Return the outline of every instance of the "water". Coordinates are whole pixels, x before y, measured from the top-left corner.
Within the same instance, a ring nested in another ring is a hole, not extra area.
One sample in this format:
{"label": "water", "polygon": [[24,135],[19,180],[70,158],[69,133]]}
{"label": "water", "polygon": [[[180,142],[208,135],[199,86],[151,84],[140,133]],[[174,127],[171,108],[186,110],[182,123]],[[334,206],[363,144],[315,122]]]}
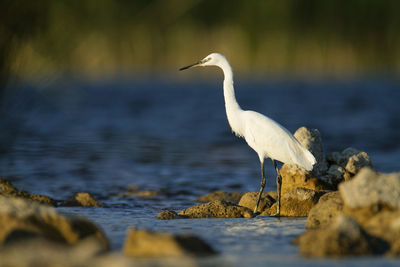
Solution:
{"label": "water", "polygon": [[[308,260],[301,257],[290,240],[304,231],[305,219],[260,217],[253,219],[204,219],[161,221],[154,217],[165,208],[178,211],[193,204],[193,199],[215,190],[236,191],[258,191],[260,181],[258,157],[243,141],[232,135],[226,120],[220,79],[186,82],[159,78],[151,80],[139,79],[105,81],[92,83],[71,79],[61,79],[52,83],[37,85],[22,82],[13,85],[3,98],[1,142],[0,175],[10,180],[20,189],[39,194],[45,194],[57,199],[65,199],[80,191],[89,192],[105,204],[105,208],[58,207],[61,212],[84,215],[102,227],[109,238],[114,250],[121,250],[128,226],[180,233],[193,233],[202,237],[220,252],[220,256],[202,260],[203,264],[231,266],[278,264],[283,265],[332,265],[338,263],[353,265],[397,264],[396,261],[378,257],[372,258],[337,260]],[[292,132],[303,125],[321,130],[325,151],[339,151],[351,146],[368,152],[376,169],[383,172],[399,171],[400,153],[400,93],[398,81],[393,79],[369,78],[347,81],[326,80],[317,82],[307,82],[299,80],[257,80],[238,78],[236,96],[242,108],[259,111],[278,121]],[[129,185],[136,185],[142,190],[154,190],[160,193],[152,198],[124,197],[117,195],[126,191]],[[267,165],[267,177],[274,177],[272,165]],[[269,179],[267,190],[274,190],[274,179]]]}

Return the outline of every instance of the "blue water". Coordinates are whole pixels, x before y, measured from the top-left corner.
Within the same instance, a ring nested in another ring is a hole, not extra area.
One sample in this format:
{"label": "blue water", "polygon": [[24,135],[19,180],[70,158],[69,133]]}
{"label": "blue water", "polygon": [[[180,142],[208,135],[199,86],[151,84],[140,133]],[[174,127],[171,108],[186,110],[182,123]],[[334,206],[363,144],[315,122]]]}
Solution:
{"label": "blue water", "polygon": [[[1,112],[0,175],[10,180],[18,188],[34,193],[45,194],[57,199],[65,199],[80,191],[89,192],[105,204],[106,208],[58,208],[61,212],[84,215],[102,227],[109,238],[114,250],[120,250],[129,226],[180,233],[187,232],[198,234],[221,252],[220,256],[204,260],[204,264],[235,265],[240,266],[247,264],[263,266],[267,263],[289,265],[330,265],[341,263],[353,265],[394,264],[399,262],[382,258],[351,259],[343,261],[323,260],[311,261],[301,257],[290,241],[304,230],[305,219],[259,217],[254,219],[207,219],[160,221],[154,217],[165,208],[178,211],[191,205],[198,196],[217,190],[234,191],[257,191],[260,183],[258,157],[246,144],[231,133],[226,119],[220,78],[216,77],[207,82],[203,80],[191,81],[173,80],[164,78],[148,79],[119,79],[97,82],[91,82],[68,78],[37,84],[22,82],[13,83],[3,95]],[[255,81],[239,77],[235,83],[237,99],[243,108],[256,110],[278,121],[292,132],[302,126],[318,128],[322,135],[325,151],[340,151],[350,146],[368,152],[375,168],[383,172],[399,171],[400,153],[400,82],[394,79],[368,78],[341,81],[333,80],[314,81],[273,79]],[[140,190],[156,190],[159,194],[153,198],[123,197],[118,194],[126,191],[129,185],[137,185]],[[272,164],[267,166],[267,177],[274,177]],[[268,179],[268,190],[274,190],[274,179]]]}

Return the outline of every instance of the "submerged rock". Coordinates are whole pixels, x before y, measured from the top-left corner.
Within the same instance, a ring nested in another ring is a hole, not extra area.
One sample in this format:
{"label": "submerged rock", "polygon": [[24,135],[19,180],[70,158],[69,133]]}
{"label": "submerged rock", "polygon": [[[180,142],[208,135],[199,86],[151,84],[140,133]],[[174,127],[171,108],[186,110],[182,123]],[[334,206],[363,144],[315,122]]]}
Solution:
{"label": "submerged rock", "polygon": [[7,242],[23,241],[26,239],[37,238],[41,238],[52,241],[67,244],[73,244],[87,237],[94,237],[103,246],[108,248],[109,244],[107,239],[100,229],[88,220],[78,217],[71,217],[59,214],[54,208],[29,201],[19,198],[8,198],[0,197],[0,244]]}
{"label": "submerged rock", "polygon": [[127,191],[122,193],[117,194],[118,196],[123,197],[130,196],[137,197],[148,198],[158,196],[158,192],[151,190],[140,190],[138,185],[130,185]]}
{"label": "submerged rock", "polygon": [[343,208],[343,201],[338,190],[333,192],[329,192],[325,194],[320,198],[318,202],[309,212],[306,224],[306,228],[310,229],[311,228],[321,228],[329,226],[336,216],[342,212]]}
{"label": "submerged rock", "polygon": [[[276,196],[276,192],[266,192],[262,193],[260,201],[257,212],[261,213],[265,210],[271,207],[276,200],[273,196],[277,197]],[[241,206],[246,207],[253,211],[255,207],[259,193],[257,192],[248,192],[244,194],[243,195],[239,202],[239,206]]]}
{"label": "submerged rock", "polygon": [[298,241],[300,248],[300,253],[308,257],[335,257],[355,255],[360,255],[381,254],[388,248],[388,244],[383,240],[372,236],[365,232],[355,220],[345,215],[341,214],[337,216],[329,227],[322,229],[309,230],[299,237]]}
{"label": "submerged rock", "polygon": [[[327,192],[325,191],[317,191],[305,188],[294,188],[288,192],[283,195],[282,194],[280,215],[290,217],[307,217],[308,214],[313,206],[315,206],[321,196]],[[277,211],[277,203],[274,203],[270,208],[264,211],[261,215],[274,215]]]}
{"label": "submerged rock", "polygon": [[185,209],[178,213],[180,215],[184,215],[190,218],[208,218],[212,217],[225,218],[240,218],[238,217],[250,218],[255,217],[253,213],[249,208],[243,207],[233,203],[219,200],[207,203],[193,206],[187,209]]}
{"label": "submerged rock", "polygon": [[217,200],[223,200],[225,201],[238,203],[243,195],[245,193],[239,192],[228,192],[220,191],[216,191],[200,197],[195,200],[197,202],[209,202]]}
{"label": "submerged rock", "polygon": [[123,254],[132,257],[176,257],[199,256],[208,256],[217,254],[214,249],[201,239],[193,235],[175,235],[170,233],[160,232],[155,232],[130,228],[123,247]]}
{"label": "submerged rock", "polygon": [[43,195],[31,194],[27,192],[19,190],[12,185],[8,180],[1,178],[0,179],[0,196],[6,197],[10,197],[21,198],[29,200],[43,204],[54,205],[55,205],[56,202],[51,198],[47,196]]}

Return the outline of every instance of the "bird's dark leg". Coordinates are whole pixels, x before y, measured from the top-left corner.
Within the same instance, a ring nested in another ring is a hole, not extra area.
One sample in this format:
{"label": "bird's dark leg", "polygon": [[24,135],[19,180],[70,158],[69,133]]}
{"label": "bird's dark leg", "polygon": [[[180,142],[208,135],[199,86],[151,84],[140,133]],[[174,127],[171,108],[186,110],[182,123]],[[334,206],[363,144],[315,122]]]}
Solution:
{"label": "bird's dark leg", "polygon": [[272,160],[273,163],[277,173],[277,191],[278,195],[277,204],[277,213],[271,216],[276,217],[280,217],[281,198],[281,192],[282,178],[279,171],[277,164],[275,160]]}
{"label": "bird's dark leg", "polygon": [[262,160],[261,163],[261,172],[262,176],[261,185],[257,200],[256,205],[254,209],[254,213],[257,213],[258,206],[261,198],[262,193],[264,189],[266,182],[264,170],[264,164]]}

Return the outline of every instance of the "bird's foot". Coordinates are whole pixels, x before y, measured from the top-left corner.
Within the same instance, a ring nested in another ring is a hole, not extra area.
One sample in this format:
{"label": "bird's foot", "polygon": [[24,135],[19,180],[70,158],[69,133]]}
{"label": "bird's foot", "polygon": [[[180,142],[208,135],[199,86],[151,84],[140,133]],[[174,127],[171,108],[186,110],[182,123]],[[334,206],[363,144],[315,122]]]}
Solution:
{"label": "bird's foot", "polygon": [[280,217],[280,212],[275,213],[277,214],[270,215],[270,217]]}

